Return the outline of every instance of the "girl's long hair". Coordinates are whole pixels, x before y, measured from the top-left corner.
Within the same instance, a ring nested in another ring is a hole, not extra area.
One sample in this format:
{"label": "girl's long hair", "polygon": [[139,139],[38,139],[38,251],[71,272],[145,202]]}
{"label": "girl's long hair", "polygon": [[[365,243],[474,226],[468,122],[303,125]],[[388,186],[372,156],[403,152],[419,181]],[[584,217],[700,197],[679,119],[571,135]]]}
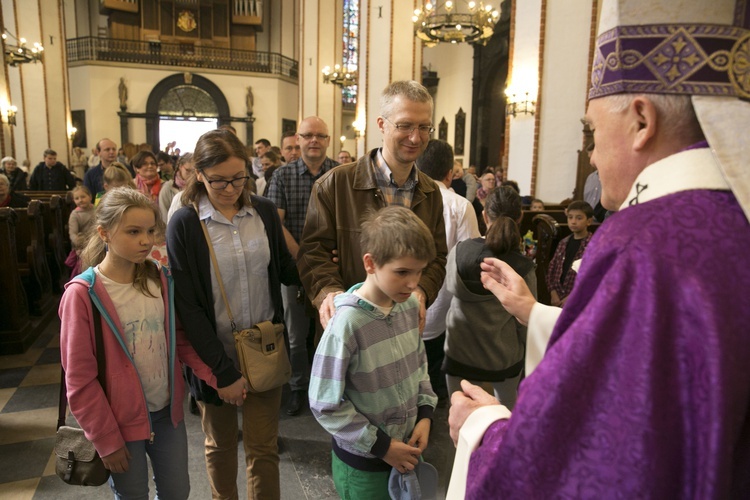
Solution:
{"label": "girl's long hair", "polygon": [[520,196],[515,190],[508,186],[502,186],[493,190],[486,199],[484,209],[490,224],[486,236],[485,243],[495,255],[501,255],[520,247],[520,233],[517,221],[521,219],[522,205]]}
{"label": "girl's long hair", "polygon": [[[98,233],[97,227],[101,227],[111,233],[116,232],[125,212],[132,208],[142,208],[154,213],[157,235],[163,232],[163,222],[158,210],[147,196],[140,192],[127,187],[119,187],[107,191],[101,199],[95,211],[95,221],[90,230],[87,243],[80,255],[82,265],[82,269],[98,265],[103,261],[106,255],[106,245]],[[148,284],[149,280],[154,280],[161,288],[160,269],[152,262],[147,260],[142,263],[136,264],[133,286],[146,296],[156,297],[150,292]]]}

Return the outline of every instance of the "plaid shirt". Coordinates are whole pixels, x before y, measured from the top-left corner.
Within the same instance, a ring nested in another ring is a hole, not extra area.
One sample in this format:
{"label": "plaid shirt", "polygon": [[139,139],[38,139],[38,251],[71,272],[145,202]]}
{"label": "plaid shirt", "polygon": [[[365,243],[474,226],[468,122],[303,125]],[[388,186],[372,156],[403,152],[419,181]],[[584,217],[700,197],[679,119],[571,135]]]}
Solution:
{"label": "plaid shirt", "polygon": [[[554,255],[549,264],[546,278],[549,291],[556,291],[560,299],[564,298],[572,292],[577,273],[569,269],[562,285],[560,281],[563,271],[563,263],[565,259],[565,255],[568,242],[573,238],[572,234],[560,240]],[[585,249],[591,240],[593,233],[589,233],[581,242],[580,246],[574,257],[573,262],[582,258]]]}
{"label": "plaid shirt", "polygon": [[411,208],[414,191],[418,181],[416,169],[413,164],[409,176],[404,184],[400,187],[394,182],[392,172],[383,158],[381,149],[379,149],[375,157],[375,180],[383,195],[387,205],[396,205]]}
{"label": "plaid shirt", "polygon": [[294,162],[281,166],[275,171],[267,188],[265,196],[273,202],[277,208],[285,211],[284,225],[298,243],[301,238],[312,187],[315,181],[339,163],[326,157],[319,173],[314,177],[309,170],[301,157]]}

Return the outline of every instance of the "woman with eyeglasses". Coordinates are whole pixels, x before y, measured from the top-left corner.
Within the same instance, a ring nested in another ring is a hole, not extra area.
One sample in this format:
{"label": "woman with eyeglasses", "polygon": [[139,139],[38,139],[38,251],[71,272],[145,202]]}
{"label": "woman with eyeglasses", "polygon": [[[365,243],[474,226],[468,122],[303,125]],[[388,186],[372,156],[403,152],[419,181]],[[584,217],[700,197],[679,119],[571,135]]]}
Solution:
{"label": "woman with eyeglasses", "polygon": [[178,318],[195,350],[217,377],[218,392],[193,375],[188,374],[192,395],[198,400],[205,436],[205,456],[213,498],[237,498],[237,448],[238,430],[236,405],[243,408],[243,439],[246,463],[248,498],[280,498],[277,438],[282,387],[261,393],[246,393],[247,383],[240,371],[229,317],[201,225],[204,221],[216,256],[221,277],[237,329],[241,330],[267,320],[277,323],[283,321],[281,283],[288,285],[299,283],[296,267],[286,246],[278,213],[272,202],[252,194],[248,183],[250,162],[244,147],[235,135],[225,130],[214,130],[201,136],[192,155],[196,172],[181,195],[184,206],[173,215],[167,229],[167,247],[176,289],[175,302]]}

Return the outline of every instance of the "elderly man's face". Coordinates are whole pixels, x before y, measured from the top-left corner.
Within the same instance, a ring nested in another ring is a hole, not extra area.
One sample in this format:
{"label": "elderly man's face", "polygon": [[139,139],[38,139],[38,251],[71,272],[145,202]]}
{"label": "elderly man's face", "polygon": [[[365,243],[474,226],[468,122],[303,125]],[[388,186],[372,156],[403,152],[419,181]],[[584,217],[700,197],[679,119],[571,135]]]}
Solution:
{"label": "elderly man's face", "polygon": [[638,130],[639,126],[631,107],[622,112],[615,112],[611,110],[606,97],[590,100],[586,118],[593,130],[595,147],[590,159],[592,163],[599,172],[602,188],[601,205],[609,210],[618,210],[626,198],[637,176],[646,167],[633,148],[634,137]]}
{"label": "elderly man's face", "polygon": [[17,163],[12,160],[8,160],[4,165],[6,172],[10,173],[14,172],[17,168]]}
{"label": "elderly man's face", "polygon": [[[383,154],[386,161],[392,169],[400,167],[409,168],[425,149],[430,138],[430,134],[419,131],[419,127],[430,127],[432,123],[432,106],[428,103],[417,102],[409,100],[402,96],[397,96],[394,101],[391,114],[387,117],[378,117],[378,125],[383,134]],[[397,126],[403,129],[407,127],[413,128],[412,132],[399,130]]]}

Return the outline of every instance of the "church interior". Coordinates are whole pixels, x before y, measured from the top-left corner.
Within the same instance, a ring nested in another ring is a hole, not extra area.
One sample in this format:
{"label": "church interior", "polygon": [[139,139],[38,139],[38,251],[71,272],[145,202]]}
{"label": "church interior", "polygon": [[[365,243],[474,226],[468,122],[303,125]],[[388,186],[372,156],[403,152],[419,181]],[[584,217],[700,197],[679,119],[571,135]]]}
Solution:
{"label": "church interior", "polygon": [[[477,175],[490,167],[504,179],[517,181],[521,195],[541,199],[551,208],[583,196],[584,182],[592,171],[586,151],[593,137],[584,122],[601,0],[485,0],[483,4],[461,0],[147,0],[2,0],[0,19],[5,57],[0,80],[0,157],[11,157],[29,171],[43,159],[45,150],[56,150],[57,160],[70,167],[92,152],[101,138],[109,138],[120,148],[145,146],[156,152],[172,146],[189,153],[202,132],[230,124],[248,149],[262,137],[275,146],[306,117],[319,116],[329,127],[331,140],[327,155],[335,159],[343,149],[358,157],[383,143],[377,124],[380,93],[391,81],[416,79],[432,94],[434,136],[450,143],[462,168],[475,167]],[[57,305],[61,287],[52,285],[37,309],[15,316],[11,311],[17,292],[4,285],[0,339],[0,499],[51,498],[108,498],[111,494],[107,486],[82,490],[64,484],[55,476],[53,452],[60,374]],[[282,498],[337,498],[330,476],[330,440],[307,410],[300,418],[281,418]],[[437,409],[431,449],[426,455],[440,471],[439,494],[444,498],[454,449],[447,432],[447,409]],[[186,413],[190,450],[191,498],[210,497],[201,450],[203,441],[199,418]],[[8,243],[0,253],[3,281],[24,264]],[[41,230],[50,247],[64,231],[60,226]],[[457,28],[450,15],[465,14],[465,24]],[[560,239],[548,221],[547,237]],[[4,238],[8,239],[8,225],[3,222]]]}

